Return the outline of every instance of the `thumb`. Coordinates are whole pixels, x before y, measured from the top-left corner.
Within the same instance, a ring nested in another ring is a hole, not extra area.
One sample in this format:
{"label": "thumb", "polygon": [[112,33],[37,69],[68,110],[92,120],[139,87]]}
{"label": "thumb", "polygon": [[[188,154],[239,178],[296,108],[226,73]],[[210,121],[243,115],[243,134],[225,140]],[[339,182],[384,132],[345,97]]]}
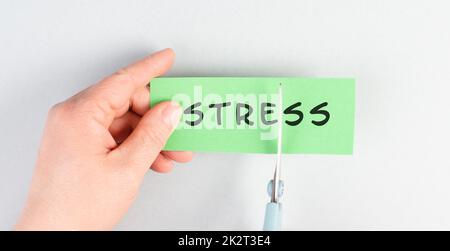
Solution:
{"label": "thumb", "polygon": [[121,145],[112,152],[120,156],[121,160],[129,165],[132,164],[134,169],[136,168],[146,172],[151,165],[155,160],[165,144],[170,135],[179,123],[181,112],[181,107],[175,102],[163,102],[158,104],[147,112],[142,118],[133,132]]}

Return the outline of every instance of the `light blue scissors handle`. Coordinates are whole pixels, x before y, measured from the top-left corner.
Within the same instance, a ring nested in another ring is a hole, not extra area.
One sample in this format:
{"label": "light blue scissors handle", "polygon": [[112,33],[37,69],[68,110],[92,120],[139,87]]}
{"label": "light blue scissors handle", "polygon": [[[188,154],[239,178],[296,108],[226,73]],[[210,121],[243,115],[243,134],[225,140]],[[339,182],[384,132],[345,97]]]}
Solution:
{"label": "light blue scissors handle", "polygon": [[[279,231],[281,230],[282,216],[282,204],[276,201],[270,201],[266,206],[265,216],[264,220],[263,231]],[[284,182],[281,180],[279,180],[278,185],[278,190],[276,196],[277,199],[281,197],[283,195],[284,189]],[[274,183],[272,179],[268,184],[267,187],[267,192],[269,196],[273,195],[274,190]]]}
{"label": "light blue scissors handle", "polygon": [[282,207],[281,203],[277,203],[271,202],[266,205],[265,218],[264,222],[263,231],[280,231],[281,229],[282,215]]}

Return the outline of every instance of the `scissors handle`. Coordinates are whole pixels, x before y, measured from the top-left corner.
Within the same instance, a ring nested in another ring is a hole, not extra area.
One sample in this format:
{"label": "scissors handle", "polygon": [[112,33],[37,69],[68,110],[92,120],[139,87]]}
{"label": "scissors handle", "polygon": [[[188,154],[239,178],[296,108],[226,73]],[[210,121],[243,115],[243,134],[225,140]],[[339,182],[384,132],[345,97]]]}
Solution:
{"label": "scissors handle", "polygon": [[281,230],[282,208],[282,204],[278,203],[271,202],[266,205],[265,217],[263,229],[265,231],[279,231]]}

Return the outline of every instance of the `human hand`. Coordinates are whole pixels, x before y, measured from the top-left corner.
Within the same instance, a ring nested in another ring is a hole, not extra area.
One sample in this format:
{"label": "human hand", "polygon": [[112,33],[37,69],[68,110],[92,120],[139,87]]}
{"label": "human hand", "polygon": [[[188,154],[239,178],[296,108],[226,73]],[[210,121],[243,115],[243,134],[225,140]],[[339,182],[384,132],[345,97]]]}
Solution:
{"label": "human hand", "polygon": [[181,114],[181,109],[176,103],[168,102],[161,103],[149,110],[149,91],[147,85],[152,78],[164,74],[172,65],[175,56],[171,49],[165,49],[119,71],[67,100],[52,107],[49,113],[26,206],[16,226],[16,230],[95,230],[110,229],[115,226],[131,205],[136,197],[139,188],[145,174],[150,167],[157,172],[167,172],[171,170],[174,161],[185,162],[192,160],[192,152],[161,151],[166,141],[177,124]]}

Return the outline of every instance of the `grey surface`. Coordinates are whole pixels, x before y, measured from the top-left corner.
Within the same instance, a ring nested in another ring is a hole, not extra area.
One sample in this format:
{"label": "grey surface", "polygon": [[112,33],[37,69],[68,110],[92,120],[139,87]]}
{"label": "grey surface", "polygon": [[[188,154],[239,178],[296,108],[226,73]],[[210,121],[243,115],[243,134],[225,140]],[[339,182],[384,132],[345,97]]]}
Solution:
{"label": "grey surface", "polygon": [[[354,76],[357,80],[355,150],[353,156],[288,155],[283,160],[283,174],[286,186],[284,200],[284,229],[293,230],[380,229],[450,229],[450,166],[449,155],[450,101],[449,97],[450,33],[448,27],[450,20],[448,1],[317,1],[160,1],[0,1],[0,108],[2,119],[0,130],[3,134],[0,157],[0,229],[10,229],[18,216],[25,199],[47,110],[51,105],[68,97],[117,69],[157,49],[173,47],[177,54],[177,60],[169,75],[176,76],[302,76],[317,77]],[[257,230],[261,228],[267,196],[265,186],[273,171],[275,159],[269,155],[222,154],[198,154],[192,164],[178,165],[171,175],[148,173],[138,199],[117,229]]]}

